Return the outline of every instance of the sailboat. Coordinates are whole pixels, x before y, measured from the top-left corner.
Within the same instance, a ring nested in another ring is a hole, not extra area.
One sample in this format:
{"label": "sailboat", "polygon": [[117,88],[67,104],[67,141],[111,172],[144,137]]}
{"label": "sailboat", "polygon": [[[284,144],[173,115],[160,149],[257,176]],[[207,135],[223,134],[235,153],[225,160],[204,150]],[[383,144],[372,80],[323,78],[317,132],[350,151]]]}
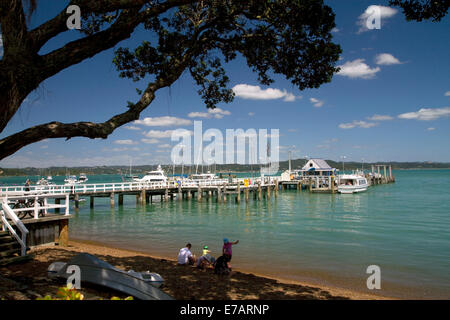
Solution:
{"label": "sailboat", "polygon": [[138,176],[137,175],[133,175],[132,172],[132,160],[130,157],[130,163],[129,174],[125,176],[125,178],[130,179],[138,179]]}

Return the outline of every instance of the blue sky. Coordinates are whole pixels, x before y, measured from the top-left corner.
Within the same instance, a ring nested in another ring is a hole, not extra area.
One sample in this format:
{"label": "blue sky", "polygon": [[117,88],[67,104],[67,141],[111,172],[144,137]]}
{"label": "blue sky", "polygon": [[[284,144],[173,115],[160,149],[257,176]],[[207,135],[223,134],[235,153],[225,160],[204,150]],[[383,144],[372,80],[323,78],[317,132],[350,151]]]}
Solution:
{"label": "blue sky", "polygon": [[[370,5],[386,5],[387,1],[376,3],[358,0],[327,1],[336,14],[335,42],[341,45],[343,52],[339,64],[342,68],[341,73],[334,76],[332,82],[315,89],[300,91],[279,75],[270,87],[258,85],[257,76],[247,68],[243,59],[239,58],[225,66],[237,96],[232,104],[220,104],[217,113],[209,114],[196,92],[197,88],[186,72],[171,88],[159,91],[155,100],[141,115],[141,121],[118,129],[107,140],[82,138],[45,140],[26,147],[0,162],[1,167],[95,166],[100,165],[128,164],[130,158],[137,164],[168,163],[171,147],[169,131],[182,127],[193,131],[193,120],[203,120],[203,129],[216,128],[224,133],[226,129],[280,129],[280,159],[287,159],[287,151],[291,150],[295,159],[306,156],[338,160],[344,154],[348,160],[371,162],[376,161],[433,161],[450,162],[450,38],[450,20],[447,16],[440,23],[424,22],[407,22],[399,10],[382,9],[381,30],[361,30],[360,18]],[[139,98],[134,88],[145,89],[145,84],[138,84],[126,79],[120,79],[112,63],[113,50],[108,50],[93,58],[71,67],[47,80],[28,97],[0,138],[34,125],[54,121],[70,122],[79,121],[105,121],[115,114],[124,111],[127,101],[135,101]],[[64,8],[65,3],[46,0],[30,22],[35,25],[55,15]],[[49,51],[78,36],[76,31],[68,31],[48,44],[42,51]],[[132,38],[117,45],[133,47],[146,37],[145,31],[138,29]]]}

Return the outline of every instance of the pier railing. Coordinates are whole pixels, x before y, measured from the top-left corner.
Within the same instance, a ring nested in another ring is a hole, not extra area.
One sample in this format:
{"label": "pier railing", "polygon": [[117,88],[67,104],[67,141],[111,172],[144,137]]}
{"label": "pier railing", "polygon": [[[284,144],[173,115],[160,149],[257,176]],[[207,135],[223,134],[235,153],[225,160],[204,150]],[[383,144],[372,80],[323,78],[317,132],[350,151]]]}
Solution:
{"label": "pier railing", "polygon": [[[31,218],[38,219],[41,215],[45,216],[49,211],[47,210],[58,209],[63,209],[64,215],[69,215],[69,194],[64,194],[58,193],[56,194],[35,194],[19,195],[5,194],[1,199],[2,207],[7,207],[11,209],[17,217],[25,216],[29,214],[33,217]],[[49,199],[61,199],[61,197],[65,198],[65,204],[51,203],[48,202]]]}
{"label": "pier railing", "polygon": [[262,178],[242,178],[224,179],[200,180],[191,180],[187,179],[177,180],[171,180],[164,182],[129,182],[111,183],[89,184],[58,185],[38,186],[4,186],[0,187],[0,198],[16,196],[30,196],[47,195],[64,196],[67,194],[91,194],[100,193],[123,192],[129,192],[147,190],[175,189],[179,187],[184,188],[195,188],[200,187],[204,188],[208,187],[231,186],[239,184],[244,185],[247,183],[250,187],[261,184],[261,186],[268,185],[273,185],[277,177],[266,177]]}

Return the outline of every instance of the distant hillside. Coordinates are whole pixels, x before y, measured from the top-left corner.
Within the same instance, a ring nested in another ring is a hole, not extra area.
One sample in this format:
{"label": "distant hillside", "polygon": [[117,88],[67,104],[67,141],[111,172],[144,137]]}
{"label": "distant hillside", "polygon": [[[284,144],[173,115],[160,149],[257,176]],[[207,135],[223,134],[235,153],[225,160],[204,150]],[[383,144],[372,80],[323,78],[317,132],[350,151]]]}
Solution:
{"label": "distant hillside", "polygon": [[[94,167],[60,167],[38,168],[0,168],[0,176],[39,176],[55,175],[64,176],[68,174],[77,175],[84,172],[88,175],[107,174],[121,174],[125,175],[129,173],[129,166],[96,166]],[[450,169],[450,163],[424,162],[395,162],[377,163],[345,162],[345,170],[351,170],[359,168],[370,169],[371,164],[391,164],[393,169]],[[227,165],[216,165],[216,172],[244,172],[259,171],[259,165],[225,164]],[[155,170],[156,165],[141,165],[132,167],[132,174],[143,174],[148,171]],[[291,161],[291,168],[296,169],[301,168],[305,163],[305,159],[296,159]],[[338,162],[331,160],[326,160],[330,166],[342,170],[342,162]],[[195,166],[184,166],[184,174],[195,172]],[[280,170],[287,170],[289,166],[288,161],[283,161],[279,163]],[[163,169],[169,173],[173,172],[173,165],[162,165]],[[176,175],[181,173],[181,166],[177,166],[175,170]],[[204,172],[206,172],[206,166],[204,166]]]}

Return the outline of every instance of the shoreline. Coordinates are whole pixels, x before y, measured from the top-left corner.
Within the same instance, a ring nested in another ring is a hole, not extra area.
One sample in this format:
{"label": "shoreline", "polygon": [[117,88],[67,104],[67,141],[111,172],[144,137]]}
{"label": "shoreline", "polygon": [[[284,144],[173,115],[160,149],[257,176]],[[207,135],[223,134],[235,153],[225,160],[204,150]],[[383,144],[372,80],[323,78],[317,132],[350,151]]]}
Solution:
{"label": "shoreline", "polygon": [[[384,295],[364,293],[355,290],[322,284],[320,281],[316,282],[301,281],[280,277],[276,277],[258,272],[249,269],[236,267],[233,266],[233,272],[238,272],[247,275],[255,276],[259,278],[272,280],[282,284],[291,285],[313,287],[328,292],[333,296],[341,296],[349,299],[362,300],[398,300],[399,298],[392,297]],[[124,255],[137,254],[156,259],[162,259],[176,263],[176,258],[167,255],[150,253],[145,251],[128,249],[119,247],[115,247],[109,244],[103,243],[100,241],[85,240],[74,237],[68,243],[83,246],[89,251],[86,252],[90,253],[89,249],[99,252],[113,250],[119,254]]]}

